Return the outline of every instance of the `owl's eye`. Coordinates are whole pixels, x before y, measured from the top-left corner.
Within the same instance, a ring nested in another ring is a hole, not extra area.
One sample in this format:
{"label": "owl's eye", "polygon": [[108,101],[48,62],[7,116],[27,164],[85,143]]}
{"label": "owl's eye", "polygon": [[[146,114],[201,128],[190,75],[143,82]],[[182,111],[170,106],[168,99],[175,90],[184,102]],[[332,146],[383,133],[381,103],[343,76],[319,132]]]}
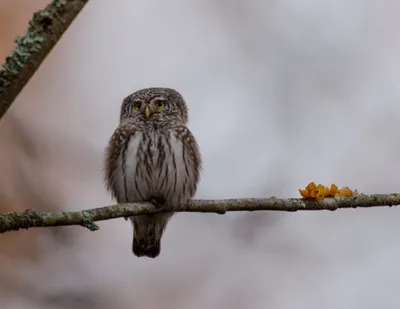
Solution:
{"label": "owl's eye", "polygon": [[134,103],[134,107],[137,111],[138,110],[141,108],[141,102],[136,102]]}
{"label": "owl's eye", "polygon": [[165,103],[162,101],[158,101],[157,104],[157,106],[159,109],[163,109],[165,107]]}

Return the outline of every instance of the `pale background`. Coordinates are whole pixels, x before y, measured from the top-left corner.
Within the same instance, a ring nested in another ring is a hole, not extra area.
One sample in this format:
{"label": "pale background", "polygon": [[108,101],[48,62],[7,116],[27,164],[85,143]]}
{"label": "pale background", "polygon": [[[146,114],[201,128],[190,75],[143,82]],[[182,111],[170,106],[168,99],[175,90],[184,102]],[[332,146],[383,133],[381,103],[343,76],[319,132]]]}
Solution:
{"label": "pale background", "polygon": [[[113,203],[103,186],[102,165],[104,147],[117,124],[121,100],[136,89],[152,86],[166,86],[178,89],[188,101],[190,112],[190,128],[198,139],[204,161],[204,171],[196,198],[261,197],[297,197],[299,188],[311,181],[326,184],[347,185],[365,193],[399,192],[400,158],[400,72],[400,3],[394,0],[272,1],[98,0],[88,4],[17,99],[0,125],[0,211],[21,210],[31,207],[44,210],[79,210]],[[31,230],[0,235],[0,308],[155,309],[160,308],[205,309],[303,309],[338,309],[399,308],[400,261],[400,210],[395,208],[299,213],[248,213],[224,215],[180,214],[172,219],[163,239],[161,256],[155,260],[135,258],[131,252],[132,227],[122,219],[100,223],[101,230],[94,233],[79,227]],[[2,60],[11,51],[14,36],[23,34],[33,11],[45,5],[47,1],[0,0],[0,55]]]}

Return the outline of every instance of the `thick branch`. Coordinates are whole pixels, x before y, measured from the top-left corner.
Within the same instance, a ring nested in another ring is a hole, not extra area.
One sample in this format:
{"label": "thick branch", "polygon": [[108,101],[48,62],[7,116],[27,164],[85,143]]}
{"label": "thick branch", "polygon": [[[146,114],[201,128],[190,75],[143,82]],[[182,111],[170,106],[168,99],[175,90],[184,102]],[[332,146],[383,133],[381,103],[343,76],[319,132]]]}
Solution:
{"label": "thick branch", "polygon": [[77,15],[89,0],[53,0],[45,9],[37,11],[30,22],[29,27],[25,36],[16,38],[17,45],[11,55],[7,58],[5,63],[0,70],[0,120],[12,103],[49,53]]}
{"label": "thick branch", "polygon": [[[288,199],[267,198],[263,199],[258,199],[254,198],[244,199],[210,200],[193,200],[185,207],[176,211],[183,212],[192,212],[215,213],[223,214],[228,211],[287,211],[292,212],[300,210],[335,210],[341,208],[371,207],[400,205],[400,194],[386,194],[367,195],[361,194],[348,197],[343,197],[327,198],[323,200],[308,200],[292,198]],[[74,212],[56,212],[50,213],[28,210],[24,212],[18,213],[13,212],[0,215],[0,234],[12,230],[25,229],[35,227],[42,227],[76,225],[84,226],[93,231],[99,228],[94,222],[99,221],[142,214],[148,214],[158,212],[152,204],[148,203],[135,203],[131,204],[122,204]]]}

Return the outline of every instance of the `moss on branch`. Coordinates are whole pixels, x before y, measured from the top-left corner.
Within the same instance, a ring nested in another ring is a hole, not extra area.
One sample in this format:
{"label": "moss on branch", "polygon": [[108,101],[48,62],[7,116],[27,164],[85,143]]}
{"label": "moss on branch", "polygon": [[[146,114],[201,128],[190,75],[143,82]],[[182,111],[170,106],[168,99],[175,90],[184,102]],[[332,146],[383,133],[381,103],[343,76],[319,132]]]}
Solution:
{"label": "moss on branch", "polygon": [[[319,210],[328,210],[332,211],[338,209],[347,208],[391,206],[400,205],[400,194],[382,194],[368,195],[360,194],[349,197],[337,197],[320,200],[299,199],[295,198],[283,199],[271,198],[259,199],[255,198],[237,199],[213,200],[193,200],[184,208],[177,210],[179,212],[190,212],[213,213],[223,214],[229,211],[285,211],[287,212]],[[151,203],[133,203],[131,204],[121,204],[97,208],[74,212],[55,212],[51,213],[43,212],[38,212],[30,209],[19,213],[15,212],[0,214],[0,233],[14,230],[25,229],[36,227],[42,227],[76,225],[84,226],[93,232],[99,228],[94,222],[143,214],[149,214],[159,212]]]}
{"label": "moss on branch", "polygon": [[12,53],[6,60],[0,71],[0,119],[7,111],[14,100],[38,68],[48,54],[58,41],[74,19],[88,1],[89,0],[53,0],[45,9],[37,11],[29,23],[29,27],[25,36],[16,38],[16,46]]}

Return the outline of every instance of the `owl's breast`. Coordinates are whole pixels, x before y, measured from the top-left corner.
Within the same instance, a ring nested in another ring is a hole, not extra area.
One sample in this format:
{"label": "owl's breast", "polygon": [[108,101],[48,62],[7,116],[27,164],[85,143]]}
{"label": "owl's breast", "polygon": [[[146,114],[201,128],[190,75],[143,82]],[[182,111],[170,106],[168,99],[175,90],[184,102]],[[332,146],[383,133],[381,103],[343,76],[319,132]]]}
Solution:
{"label": "owl's breast", "polygon": [[185,163],[185,152],[181,140],[177,138],[173,132],[167,131],[160,132],[136,132],[130,139],[125,151],[121,153],[121,164],[120,168],[117,172],[120,185],[122,202],[131,202],[148,200],[154,197],[161,198],[173,204],[178,204],[185,203],[189,199],[192,185],[191,169],[188,169]]}

